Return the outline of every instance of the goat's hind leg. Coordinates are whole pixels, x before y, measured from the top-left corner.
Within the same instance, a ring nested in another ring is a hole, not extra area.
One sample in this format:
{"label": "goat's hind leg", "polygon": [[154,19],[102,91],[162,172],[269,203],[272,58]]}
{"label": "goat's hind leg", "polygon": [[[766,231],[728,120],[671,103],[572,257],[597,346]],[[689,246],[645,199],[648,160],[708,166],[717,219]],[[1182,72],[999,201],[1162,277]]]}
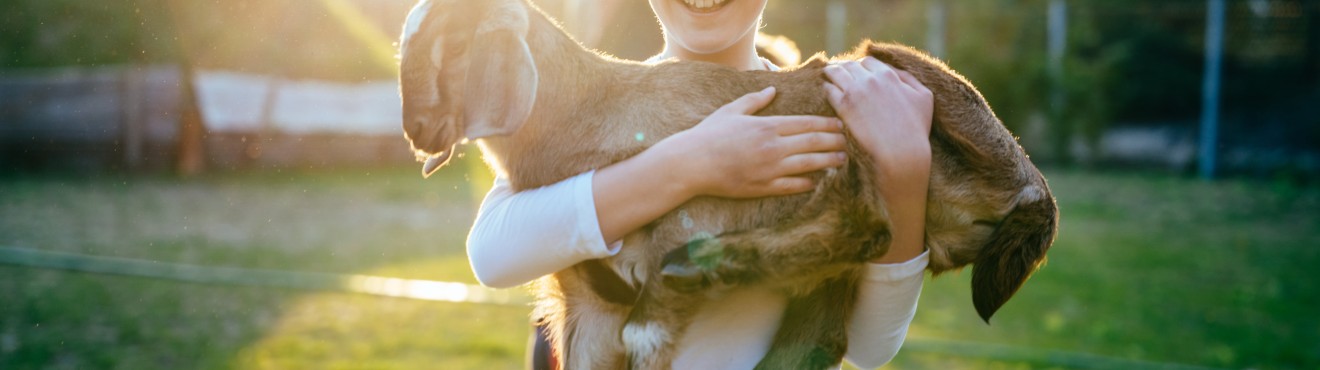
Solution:
{"label": "goat's hind leg", "polygon": [[799,281],[818,281],[823,272],[834,271],[839,264],[854,264],[880,256],[887,251],[890,236],[886,222],[875,217],[874,213],[859,215],[869,220],[847,220],[838,212],[824,212],[814,218],[798,223],[721,235],[713,238],[694,240],[685,247],[678,248],[666,255],[661,275],[665,287],[683,292],[695,292],[707,289],[753,284],[764,281],[774,281],[777,285],[792,284]]}

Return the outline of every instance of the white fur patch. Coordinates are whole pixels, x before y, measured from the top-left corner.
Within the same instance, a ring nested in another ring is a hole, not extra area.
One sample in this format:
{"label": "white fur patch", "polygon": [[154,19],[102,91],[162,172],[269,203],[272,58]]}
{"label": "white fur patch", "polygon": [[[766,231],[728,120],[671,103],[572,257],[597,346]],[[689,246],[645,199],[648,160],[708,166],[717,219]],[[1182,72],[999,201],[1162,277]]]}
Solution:
{"label": "white fur patch", "polygon": [[1029,185],[1019,192],[1018,197],[1018,203],[1032,203],[1044,198],[1045,192],[1039,187],[1035,185]]}
{"label": "white fur patch", "polygon": [[411,36],[418,32],[420,25],[425,18],[431,7],[431,0],[421,0],[412,8],[408,14],[400,41],[400,50],[406,50],[406,46]]}
{"label": "white fur patch", "polygon": [[622,331],[622,338],[628,351],[635,357],[648,357],[658,351],[660,347],[669,341],[669,333],[655,322],[642,324],[626,324]]}

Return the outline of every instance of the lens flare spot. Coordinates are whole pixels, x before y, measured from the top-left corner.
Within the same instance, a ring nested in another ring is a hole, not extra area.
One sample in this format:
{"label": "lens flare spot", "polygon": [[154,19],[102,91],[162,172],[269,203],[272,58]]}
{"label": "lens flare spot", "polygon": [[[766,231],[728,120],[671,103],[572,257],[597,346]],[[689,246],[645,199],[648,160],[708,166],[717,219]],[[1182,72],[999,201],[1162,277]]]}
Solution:
{"label": "lens flare spot", "polygon": [[690,229],[694,227],[694,222],[687,212],[684,210],[680,210],[678,214],[680,218],[682,226],[686,229]]}
{"label": "lens flare spot", "polygon": [[642,132],[638,132],[634,135],[634,139],[639,142],[641,142],[645,140],[645,134]]}

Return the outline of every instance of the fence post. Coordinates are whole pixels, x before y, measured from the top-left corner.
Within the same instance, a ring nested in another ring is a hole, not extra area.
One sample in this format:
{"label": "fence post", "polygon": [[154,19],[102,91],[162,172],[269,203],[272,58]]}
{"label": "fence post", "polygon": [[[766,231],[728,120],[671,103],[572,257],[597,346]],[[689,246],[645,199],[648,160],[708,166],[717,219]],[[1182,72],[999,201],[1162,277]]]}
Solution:
{"label": "fence post", "polygon": [[1047,43],[1048,53],[1048,72],[1054,84],[1050,103],[1052,109],[1061,111],[1063,100],[1062,88],[1063,74],[1063,62],[1066,49],[1067,33],[1067,5],[1065,0],[1049,0],[1047,21],[1048,29]]}
{"label": "fence post", "polygon": [[1047,9],[1047,72],[1050,83],[1050,90],[1048,98],[1048,112],[1049,122],[1055,134],[1054,151],[1055,158],[1062,163],[1071,163],[1073,158],[1070,152],[1074,134],[1073,125],[1063,119],[1063,115],[1066,96],[1065,92],[1063,60],[1066,52],[1067,36],[1067,5],[1066,0],[1050,0]]}
{"label": "fence post", "polygon": [[205,169],[206,161],[205,144],[206,128],[199,104],[195,85],[196,77],[193,60],[192,47],[193,38],[185,37],[184,25],[186,21],[184,3],[179,0],[170,0],[166,4],[170,16],[172,31],[175,37],[180,71],[181,91],[179,115],[179,125],[177,157],[175,165],[176,171],[183,176],[193,176],[201,174]]}
{"label": "fence post", "polygon": [[122,123],[121,141],[120,145],[122,150],[122,163],[127,171],[137,171],[141,166],[143,154],[145,123],[145,115],[143,109],[145,93],[145,80],[144,63],[134,63],[124,68],[120,74],[121,84],[120,102]]}
{"label": "fence post", "polygon": [[927,39],[926,46],[927,50],[931,55],[941,59],[947,58],[946,51],[946,44],[947,0],[934,0],[928,4],[927,11]]}
{"label": "fence post", "polygon": [[1199,151],[1199,174],[1204,179],[1214,179],[1216,170],[1216,150],[1218,130],[1220,83],[1223,48],[1225,5],[1224,0],[1208,0],[1207,9],[1207,20],[1205,40],[1205,67],[1204,72]]}
{"label": "fence post", "polygon": [[827,29],[826,45],[829,53],[833,55],[843,52],[845,47],[845,30],[847,19],[847,15],[846,4],[841,0],[830,0],[827,9],[826,17]]}

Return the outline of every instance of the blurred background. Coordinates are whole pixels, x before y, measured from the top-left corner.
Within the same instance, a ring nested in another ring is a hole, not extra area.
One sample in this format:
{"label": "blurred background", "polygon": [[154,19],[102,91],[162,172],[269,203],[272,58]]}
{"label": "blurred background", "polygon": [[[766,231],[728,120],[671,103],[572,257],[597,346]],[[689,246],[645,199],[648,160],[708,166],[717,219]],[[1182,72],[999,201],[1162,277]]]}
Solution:
{"label": "blurred background", "polygon": [[[519,289],[499,291],[475,287],[462,244],[491,176],[472,147],[432,179],[423,181],[401,134],[395,42],[411,0],[7,0],[0,4],[0,369],[55,368],[522,368],[529,331],[526,299]],[[927,49],[974,82],[1049,179],[1063,215],[1060,234],[1045,266],[988,326],[973,314],[965,272],[928,280],[906,346],[889,368],[1209,368],[1320,369],[1320,273],[1320,92],[1320,2],[1307,0],[769,0],[762,31],[791,41],[800,56],[846,51],[866,39],[901,42]],[[533,0],[586,45],[623,58],[643,60],[661,49],[659,26],[642,0]]]}

